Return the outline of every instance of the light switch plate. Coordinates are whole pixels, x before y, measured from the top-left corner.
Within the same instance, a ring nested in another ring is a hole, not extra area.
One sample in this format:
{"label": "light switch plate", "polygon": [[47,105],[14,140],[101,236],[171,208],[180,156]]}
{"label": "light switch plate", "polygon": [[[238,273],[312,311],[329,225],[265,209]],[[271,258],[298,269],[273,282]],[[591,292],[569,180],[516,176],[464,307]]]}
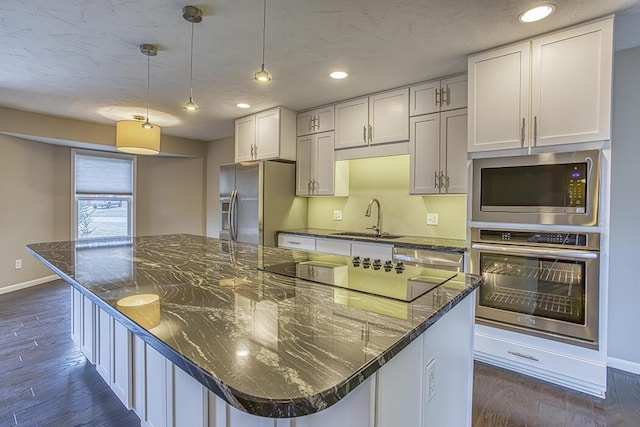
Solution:
{"label": "light switch plate", "polygon": [[427,225],[438,225],[438,214],[432,213],[428,213],[427,216]]}
{"label": "light switch plate", "polygon": [[342,210],[334,210],[333,213],[333,220],[336,221],[341,221],[342,219]]}

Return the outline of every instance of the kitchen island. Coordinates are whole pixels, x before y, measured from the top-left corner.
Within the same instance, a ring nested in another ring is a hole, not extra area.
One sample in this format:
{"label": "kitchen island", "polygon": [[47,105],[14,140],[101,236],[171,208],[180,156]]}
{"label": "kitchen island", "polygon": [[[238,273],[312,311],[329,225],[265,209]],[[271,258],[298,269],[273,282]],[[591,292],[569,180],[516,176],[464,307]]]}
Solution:
{"label": "kitchen island", "polygon": [[[263,426],[315,426],[470,425],[474,291],[481,283],[480,277],[460,274],[410,302],[282,276],[262,270],[267,266],[298,261],[324,263],[326,256],[298,251],[234,243],[192,235],[171,235],[147,237],[33,244],[27,250],[73,286],[73,333],[85,354],[125,404],[137,412],[144,425]],[[399,272],[379,270],[380,277],[394,277]]]}

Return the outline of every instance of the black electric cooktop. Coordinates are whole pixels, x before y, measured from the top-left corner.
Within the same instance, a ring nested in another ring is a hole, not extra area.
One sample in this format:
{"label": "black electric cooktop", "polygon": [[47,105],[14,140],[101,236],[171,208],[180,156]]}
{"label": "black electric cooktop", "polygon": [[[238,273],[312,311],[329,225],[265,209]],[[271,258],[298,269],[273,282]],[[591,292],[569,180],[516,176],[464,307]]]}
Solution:
{"label": "black electric cooktop", "polygon": [[353,258],[336,256],[310,255],[307,259],[259,267],[260,270],[285,276],[333,286],[407,302],[411,302],[426,293],[456,276],[457,272],[405,265],[401,262],[384,261],[359,257]]}

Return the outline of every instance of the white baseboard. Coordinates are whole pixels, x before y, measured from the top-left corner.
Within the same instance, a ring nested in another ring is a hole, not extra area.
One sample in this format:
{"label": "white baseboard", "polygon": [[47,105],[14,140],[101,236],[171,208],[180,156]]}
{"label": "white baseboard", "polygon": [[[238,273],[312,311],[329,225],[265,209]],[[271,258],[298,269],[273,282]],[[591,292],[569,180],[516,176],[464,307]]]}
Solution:
{"label": "white baseboard", "polygon": [[0,287],[0,295],[3,294],[34,286],[49,282],[55,280],[60,279],[60,277],[56,275],[49,276],[24,282],[16,284],[3,287]]}
{"label": "white baseboard", "polygon": [[625,360],[611,357],[607,357],[607,362],[608,366],[614,368],[625,371],[635,374],[640,374],[640,363]]}

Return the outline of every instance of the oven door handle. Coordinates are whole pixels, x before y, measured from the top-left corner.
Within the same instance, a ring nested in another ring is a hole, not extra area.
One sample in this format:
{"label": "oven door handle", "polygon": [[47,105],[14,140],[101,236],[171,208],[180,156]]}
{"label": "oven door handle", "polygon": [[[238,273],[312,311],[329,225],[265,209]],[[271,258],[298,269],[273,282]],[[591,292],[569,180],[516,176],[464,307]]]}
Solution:
{"label": "oven door handle", "polygon": [[594,252],[561,250],[549,248],[540,249],[536,248],[524,248],[508,246],[498,246],[482,244],[471,244],[472,249],[502,253],[536,256],[542,255],[560,258],[589,259],[598,259],[598,253]]}

